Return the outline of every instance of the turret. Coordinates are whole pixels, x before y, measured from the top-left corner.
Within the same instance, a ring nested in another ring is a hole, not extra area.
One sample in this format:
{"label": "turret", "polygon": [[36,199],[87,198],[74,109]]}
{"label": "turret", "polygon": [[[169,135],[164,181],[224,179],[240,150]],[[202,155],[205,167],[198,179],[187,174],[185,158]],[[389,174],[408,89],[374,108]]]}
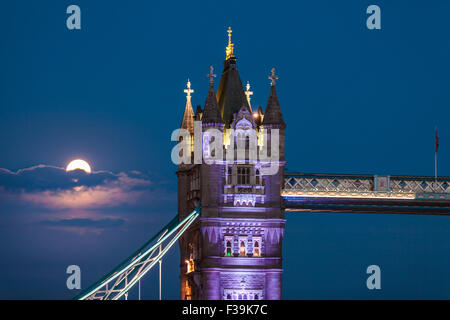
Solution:
{"label": "turret", "polygon": [[276,91],[275,80],[279,78],[275,74],[275,68],[272,68],[272,73],[269,77],[271,80],[271,88],[269,97],[267,103],[266,110],[264,115],[264,119],[262,123],[264,127],[265,126],[271,125],[271,127],[276,128],[284,129],[286,126],[282,114]]}
{"label": "turret", "polygon": [[187,94],[186,99],[186,104],[185,109],[180,128],[185,129],[187,129],[192,135],[194,132],[194,115],[191,100],[191,93],[195,92],[191,88],[191,84],[189,80],[189,78],[187,82],[187,87],[188,88],[183,91]]}
{"label": "turret", "polygon": [[206,76],[210,78],[209,83],[209,88],[204,107],[203,111],[202,120],[202,125],[205,129],[205,127],[216,127],[222,129],[224,122],[221,115],[216,96],[214,86],[214,77],[216,76],[213,72],[213,68],[211,65],[210,69],[210,73]]}
{"label": "turret", "polygon": [[263,128],[267,130],[268,138],[268,149],[273,138],[272,130],[274,129],[279,130],[279,140],[278,138],[280,160],[283,161],[285,160],[285,149],[284,145],[285,135],[285,131],[286,125],[284,121],[276,91],[276,86],[275,81],[279,78],[275,74],[275,68],[272,68],[270,77],[268,77],[271,81],[271,85],[270,94],[267,103],[266,109],[263,118],[262,124]]}

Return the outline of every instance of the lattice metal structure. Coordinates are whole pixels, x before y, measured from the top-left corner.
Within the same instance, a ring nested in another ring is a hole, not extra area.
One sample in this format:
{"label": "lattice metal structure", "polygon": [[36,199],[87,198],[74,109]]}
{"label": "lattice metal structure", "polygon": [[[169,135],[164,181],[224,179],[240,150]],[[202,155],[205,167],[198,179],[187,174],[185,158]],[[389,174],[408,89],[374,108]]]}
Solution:
{"label": "lattice metal structure", "polygon": [[450,200],[450,177],[439,177],[436,179],[432,177],[396,176],[358,175],[335,175],[293,173],[285,175],[283,194],[284,197],[322,197],[329,198],[333,197],[342,198],[390,199],[425,199]]}
{"label": "lattice metal structure", "polygon": [[105,276],[81,293],[74,299],[83,300],[117,300],[122,297],[127,298],[129,290],[138,283],[141,278],[156,265],[181,236],[197,218],[200,214],[200,205],[195,209],[180,222],[178,215],[174,218],[154,236],[141,247]]}

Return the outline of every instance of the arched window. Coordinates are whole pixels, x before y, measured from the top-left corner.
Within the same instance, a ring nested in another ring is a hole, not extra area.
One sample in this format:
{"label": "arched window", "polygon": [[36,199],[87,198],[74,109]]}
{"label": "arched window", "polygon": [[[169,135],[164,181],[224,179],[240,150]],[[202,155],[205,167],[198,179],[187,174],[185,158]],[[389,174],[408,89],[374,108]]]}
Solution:
{"label": "arched window", "polygon": [[224,251],[225,256],[232,256],[233,254],[232,246],[233,242],[233,236],[225,236],[224,241],[225,249],[225,253]]}
{"label": "arched window", "polygon": [[240,244],[240,256],[245,256],[246,254],[246,245],[244,241],[241,241]]}
{"label": "arched window", "polygon": [[261,237],[253,237],[253,256],[259,257],[260,255],[261,257]]}
{"label": "arched window", "polygon": [[231,242],[229,241],[227,241],[226,246],[226,254],[227,256],[231,256]]}
{"label": "arched window", "polygon": [[227,300],[231,300],[232,299],[231,294],[227,294]]}
{"label": "arched window", "polygon": [[258,168],[256,171],[256,185],[259,185],[260,183],[260,172]]}
{"label": "arched window", "polygon": [[239,131],[238,131],[235,137],[236,137],[235,142],[235,150],[245,150],[245,134],[243,132]]}
{"label": "arched window", "polygon": [[260,256],[259,242],[257,241],[255,241],[254,246],[254,256]]}
{"label": "arched window", "polygon": [[255,294],[254,296],[254,300],[259,300],[258,294]]}

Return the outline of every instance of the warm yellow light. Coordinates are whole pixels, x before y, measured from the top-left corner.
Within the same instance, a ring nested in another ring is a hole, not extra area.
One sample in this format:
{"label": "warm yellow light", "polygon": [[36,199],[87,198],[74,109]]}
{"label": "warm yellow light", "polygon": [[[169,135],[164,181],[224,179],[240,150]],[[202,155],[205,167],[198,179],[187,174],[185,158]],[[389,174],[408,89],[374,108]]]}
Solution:
{"label": "warm yellow light", "polygon": [[226,48],[226,60],[231,59],[229,58],[234,57],[234,52],[233,54],[234,49],[234,45],[231,41],[231,37],[232,31],[230,26],[227,32],[228,32],[228,46]]}
{"label": "warm yellow light", "polygon": [[283,191],[282,196],[287,198],[300,196],[303,197],[330,198],[354,198],[377,199],[412,199],[416,198],[415,193],[400,193],[390,192],[386,193],[374,192],[364,192],[360,193],[350,192],[336,192],[304,191]]}
{"label": "warm yellow light", "polygon": [[231,130],[232,129],[224,129],[223,140],[223,144],[225,147],[227,149],[231,142],[230,140]]}
{"label": "warm yellow light", "polygon": [[[264,135],[262,134],[263,130],[263,126],[260,126],[260,130],[257,131],[257,143],[258,147],[262,148],[264,145]],[[261,120],[262,122],[262,119]]]}
{"label": "warm yellow light", "polygon": [[91,168],[89,164],[85,161],[81,159],[77,159],[72,161],[67,165],[66,170],[67,172],[79,169],[84,171],[88,173],[91,173]]}
{"label": "warm yellow light", "polygon": [[186,258],[185,262],[187,265],[187,272],[185,273],[190,273],[194,271],[194,261],[192,259],[188,260]]}

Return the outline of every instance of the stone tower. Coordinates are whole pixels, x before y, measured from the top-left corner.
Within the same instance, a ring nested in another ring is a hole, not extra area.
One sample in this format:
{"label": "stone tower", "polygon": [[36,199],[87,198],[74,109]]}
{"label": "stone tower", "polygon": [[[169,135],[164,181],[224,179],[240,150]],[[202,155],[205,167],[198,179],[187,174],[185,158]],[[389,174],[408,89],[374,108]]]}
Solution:
{"label": "stone tower", "polygon": [[281,299],[282,253],[282,243],[285,226],[284,211],[281,193],[285,165],[284,148],[284,138],[285,126],[275,87],[276,76],[272,68],[270,92],[264,115],[260,106],[255,112],[251,109],[249,84],[245,92],[236,65],[230,29],[223,71],[216,96],[212,66],[209,75],[209,88],[203,110],[199,105],[194,116],[191,100],[191,89],[188,81],[187,100],[181,127],[186,133],[179,141],[185,140],[190,147],[180,153],[191,160],[178,166],[178,212],[181,220],[200,203],[201,207],[201,216],[179,239],[180,259],[181,299],[250,299]]}

